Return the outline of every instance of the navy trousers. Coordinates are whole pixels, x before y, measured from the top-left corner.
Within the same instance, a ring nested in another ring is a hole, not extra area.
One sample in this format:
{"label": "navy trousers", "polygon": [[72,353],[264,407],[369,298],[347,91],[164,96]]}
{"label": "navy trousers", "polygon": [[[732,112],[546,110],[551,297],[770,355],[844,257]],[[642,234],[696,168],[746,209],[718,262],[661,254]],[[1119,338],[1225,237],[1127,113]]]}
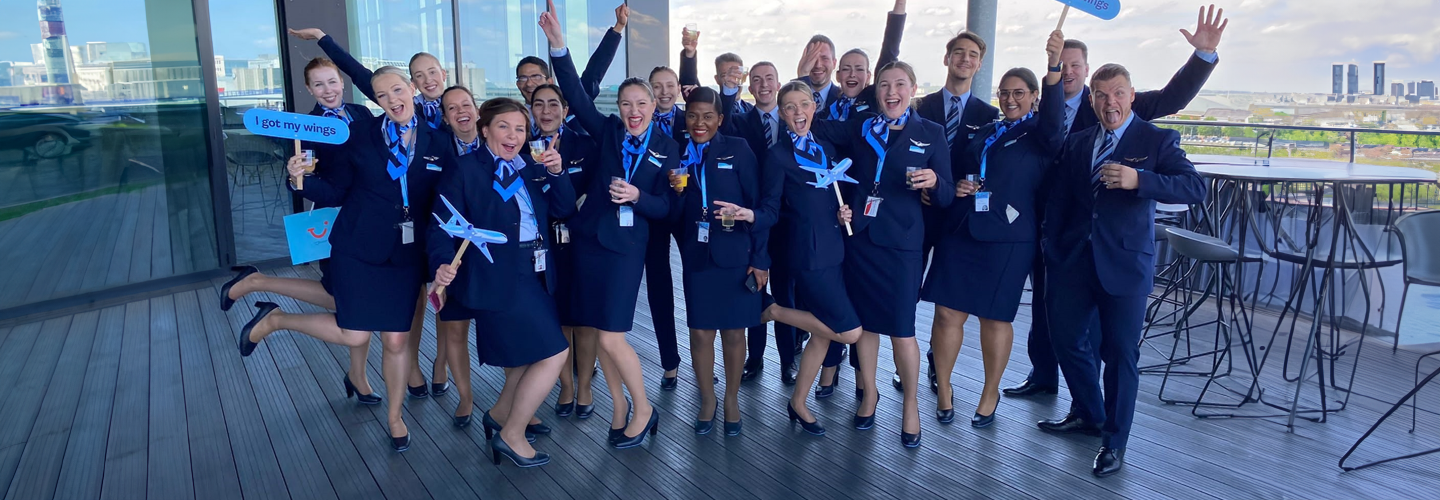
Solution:
{"label": "navy trousers", "polygon": [[[1051,330],[1046,297],[1047,282],[1043,255],[1037,253],[1031,276],[1032,291],[1031,304],[1031,325],[1027,339],[1027,352],[1032,368],[1028,378],[1032,384],[1053,387],[1058,387],[1059,375],[1059,365],[1051,338]],[[1098,318],[1092,316],[1085,324],[1088,331],[1099,331],[1100,325]],[[1099,360],[1095,359],[1094,371],[1098,375],[1100,371]]]}
{"label": "navy trousers", "polygon": [[[1073,399],[1072,409],[1088,422],[1102,422],[1102,446],[1124,449],[1129,437],[1138,389],[1138,374],[1139,341],[1144,319],[1147,296],[1114,296],[1106,293],[1097,276],[1091,251],[1087,248],[1065,265],[1047,270],[1048,285],[1065,292],[1046,296],[1051,338],[1055,354]],[[1090,317],[1099,319],[1099,329],[1087,328]],[[1095,369],[1097,361],[1103,363],[1103,378]]]}
{"label": "navy trousers", "polygon": [[646,251],[645,268],[647,299],[659,349],[663,369],[667,371],[678,369],[680,362],[678,347],[675,313],[675,295],[671,263],[671,246],[672,226],[658,221],[651,221]]}

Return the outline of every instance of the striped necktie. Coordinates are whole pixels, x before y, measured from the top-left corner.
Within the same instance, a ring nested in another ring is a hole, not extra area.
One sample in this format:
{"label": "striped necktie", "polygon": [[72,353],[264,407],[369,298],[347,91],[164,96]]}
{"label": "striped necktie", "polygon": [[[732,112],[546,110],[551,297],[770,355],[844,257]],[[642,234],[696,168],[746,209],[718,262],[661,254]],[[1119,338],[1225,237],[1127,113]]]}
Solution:
{"label": "striped necktie", "polygon": [[764,127],[764,131],[767,141],[767,145],[772,147],[777,143],[776,128],[774,118],[769,114],[762,114],[762,120]]}
{"label": "striped necktie", "polygon": [[1118,141],[1114,131],[1106,131],[1103,142],[1092,164],[1091,180],[1092,186],[1092,194],[1098,196],[1099,191],[1104,188],[1104,184],[1101,180],[1102,166],[1105,162],[1115,150]]}
{"label": "striped necktie", "polygon": [[950,102],[951,106],[947,114],[946,123],[946,136],[949,143],[953,147],[961,125],[960,119],[962,103],[961,96],[950,96]]}

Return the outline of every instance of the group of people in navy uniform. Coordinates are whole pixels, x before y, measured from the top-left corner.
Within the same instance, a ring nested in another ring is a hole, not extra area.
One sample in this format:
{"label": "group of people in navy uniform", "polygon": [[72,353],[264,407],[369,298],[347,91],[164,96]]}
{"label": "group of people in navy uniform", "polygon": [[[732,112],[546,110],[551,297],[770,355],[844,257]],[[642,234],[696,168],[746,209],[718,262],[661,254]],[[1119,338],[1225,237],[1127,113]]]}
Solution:
{"label": "group of people in navy uniform", "polygon": [[[699,85],[696,32],[683,32],[680,71],[662,67],[619,84],[616,115],[604,115],[594,103],[629,19],[623,3],[583,73],[577,71],[553,5],[538,21],[549,42],[548,58],[525,56],[515,69],[522,100],[495,98],[478,105],[469,89],[451,85],[438,58],[419,52],[407,68],[367,69],[320,29],[291,30],[298,39],[316,41],[326,54],[305,67],[305,86],[318,102],[309,114],[343,119],[352,130],[345,146],[310,145],[315,155],[289,159],[290,190],[320,207],[339,207],[320,281],[268,276],[247,265],[220,289],[223,310],[255,291],[288,296],[335,312],[299,315],[261,301],[237,345],[245,357],[275,331],[288,330],[352,348],[344,393],[365,405],[387,401],[394,450],[409,448],[403,401],[458,391],[455,428],[472,423],[470,329],[478,362],[503,368],[506,380],[497,400],[480,418],[496,464],[504,456],[520,467],[541,466],[551,459],[532,444],[551,430],[536,414],[558,381],[555,417],[587,419],[595,412],[591,382],[601,372],[614,404],[608,443],[618,449],[639,446],[660,428],[636,351],[629,342],[643,277],[662,367],[660,390],[675,390],[680,367],[671,266],[672,240],[679,252],[692,367],[701,402],[692,432],[742,433],[739,389],[761,373],[772,321],[782,382],[793,387],[786,418],[811,435],[826,434],[807,399],[832,397],[845,358],[855,371],[855,429],[875,427],[879,338],[889,337],[897,368],[893,385],[904,393],[899,440],[907,449],[921,445],[918,397],[922,363],[916,332],[918,303],[931,302],[935,310],[926,362],[938,423],[954,422],[952,376],[970,316],[978,319],[985,380],[970,425],[991,427],[1001,398],[1055,395],[1063,373],[1073,404],[1062,418],[1038,422],[1044,432],[1100,436],[1093,474],[1104,477],[1121,471],[1137,394],[1139,337],[1154,266],[1154,205],[1203,203],[1205,187],[1179,145],[1179,136],[1146,121],[1177,112],[1196,96],[1218,61],[1216,49],[1227,23],[1220,10],[1201,8],[1196,31],[1180,30],[1196,52],[1163,90],[1136,93],[1127,68],[1111,63],[1090,72],[1087,46],[1053,31],[1045,42],[1046,71],[1012,68],[996,84],[997,107],[973,95],[972,83],[987,53],[987,40],[967,30],[945,43],[946,86],[919,99],[913,66],[899,58],[907,2],[895,0],[876,59],[856,48],[840,56],[828,36],[809,39],[793,77],[782,77],[777,65],[725,53],[715,58],[715,88]],[[1000,389],[1027,280],[1033,288],[1028,352],[1034,369],[1020,386]],[[419,367],[418,349],[426,310],[435,310],[437,350],[429,379]],[[385,395],[371,389],[364,367],[373,332],[380,332]],[[382,113],[345,101],[345,75]],[[715,395],[715,338],[723,358],[724,398]],[[754,103],[739,98],[745,83]]]}

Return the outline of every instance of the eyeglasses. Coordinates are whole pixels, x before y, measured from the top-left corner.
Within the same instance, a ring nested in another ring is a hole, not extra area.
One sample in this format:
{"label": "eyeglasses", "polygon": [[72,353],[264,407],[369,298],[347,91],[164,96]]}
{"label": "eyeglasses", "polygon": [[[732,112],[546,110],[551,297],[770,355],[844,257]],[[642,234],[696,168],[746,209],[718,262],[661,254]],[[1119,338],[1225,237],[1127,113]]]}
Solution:
{"label": "eyeglasses", "polygon": [[527,82],[536,83],[544,83],[547,77],[541,74],[534,74],[536,75],[521,76],[517,76],[515,80],[517,84],[522,84]]}
{"label": "eyeglasses", "polygon": [[800,105],[792,104],[785,105],[780,109],[785,113],[794,113],[801,110],[809,110],[814,108],[815,104],[813,100],[803,101]]}
{"label": "eyeglasses", "polygon": [[1030,93],[1028,90],[1001,90],[996,93],[997,99],[1002,100],[1011,99],[1018,100]]}

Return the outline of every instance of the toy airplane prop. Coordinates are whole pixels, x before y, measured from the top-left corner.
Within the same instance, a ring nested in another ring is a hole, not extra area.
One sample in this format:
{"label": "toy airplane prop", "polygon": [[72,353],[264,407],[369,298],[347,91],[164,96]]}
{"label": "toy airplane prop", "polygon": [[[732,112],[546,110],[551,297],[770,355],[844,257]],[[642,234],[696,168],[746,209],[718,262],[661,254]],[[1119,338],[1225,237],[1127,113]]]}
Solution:
{"label": "toy airplane prop", "polygon": [[508,240],[504,233],[477,228],[468,222],[442,194],[440,198],[452,215],[448,221],[442,219],[437,215],[432,214],[439,223],[440,228],[452,237],[467,240],[476,245],[489,262],[495,263],[487,245],[492,244],[505,244]]}
{"label": "toy airplane prop", "polygon": [[859,182],[849,176],[845,173],[852,166],[852,161],[847,158],[841,160],[837,165],[830,169],[815,167],[799,166],[804,170],[808,171],[816,175],[816,181],[807,183],[820,189],[825,189],[838,182],[847,182],[857,184]]}

